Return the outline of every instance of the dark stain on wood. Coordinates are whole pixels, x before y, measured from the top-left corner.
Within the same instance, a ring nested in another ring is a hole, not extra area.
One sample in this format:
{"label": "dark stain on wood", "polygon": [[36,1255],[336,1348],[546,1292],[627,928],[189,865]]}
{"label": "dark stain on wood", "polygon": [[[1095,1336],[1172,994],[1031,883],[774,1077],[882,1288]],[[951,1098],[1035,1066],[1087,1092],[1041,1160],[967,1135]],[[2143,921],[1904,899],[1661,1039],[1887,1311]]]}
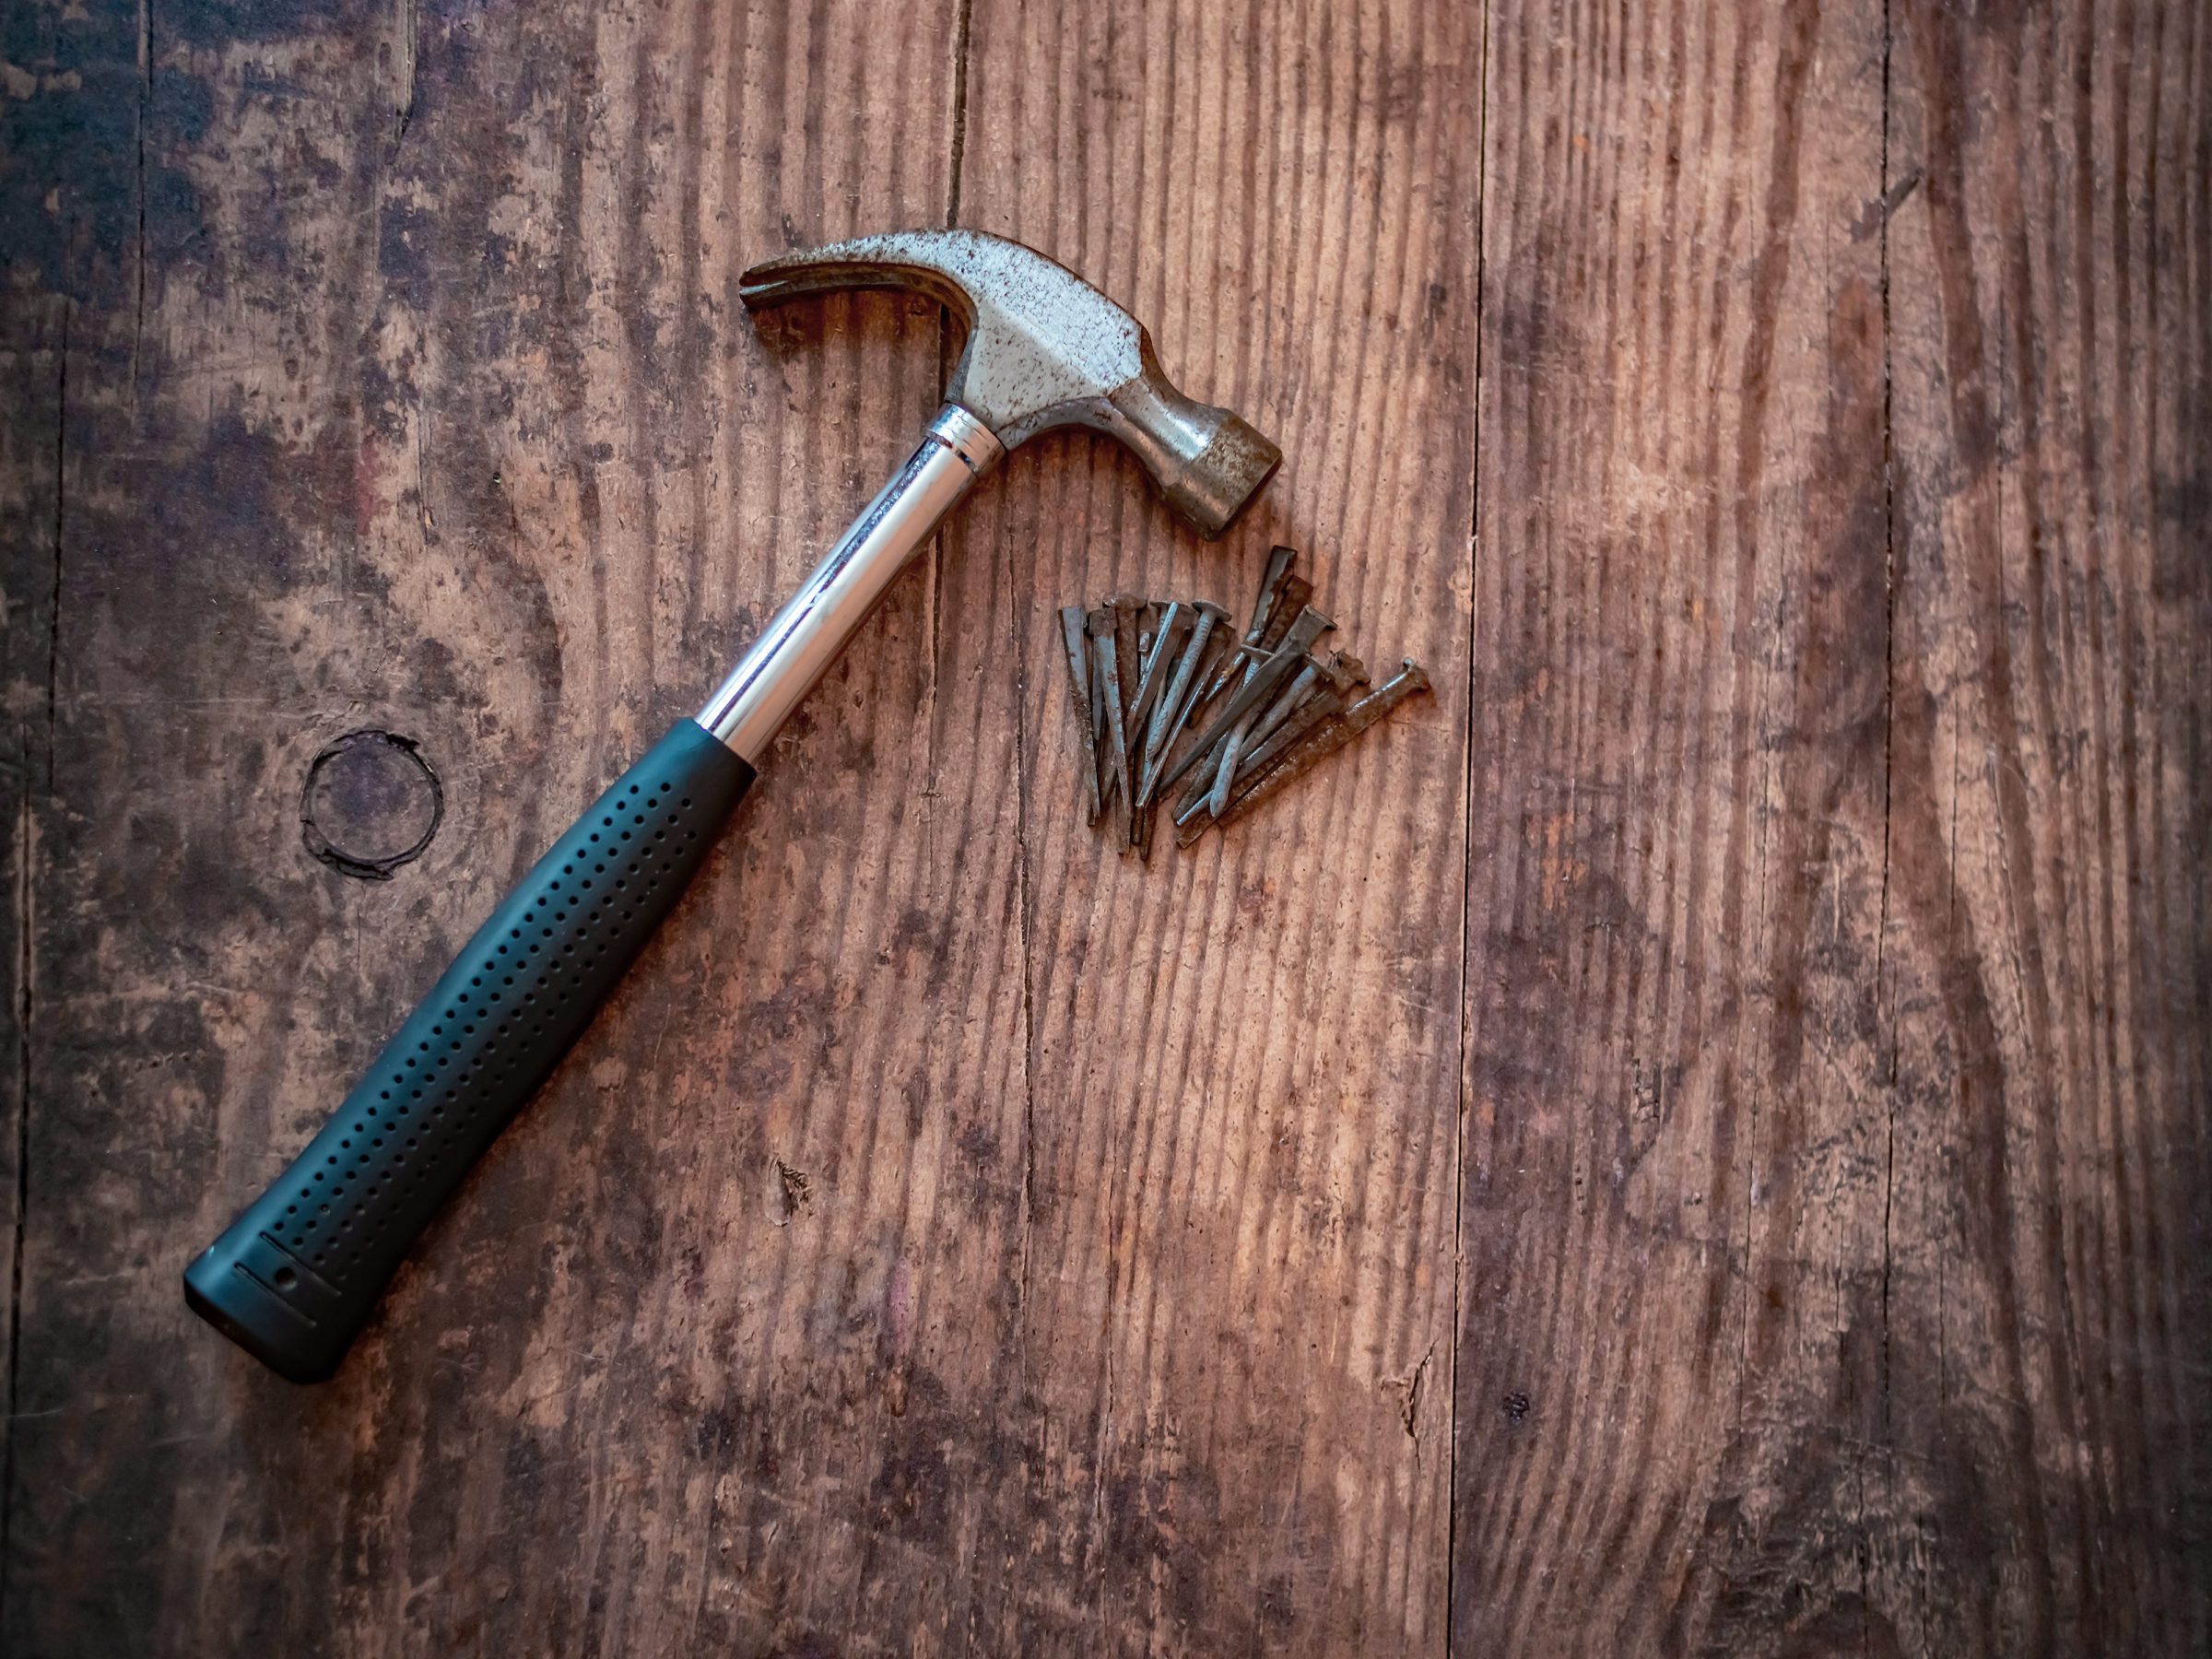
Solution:
{"label": "dark stain on wood", "polygon": [[314,757],[302,785],[300,810],[303,842],[312,856],[343,876],[388,881],[396,869],[422,855],[443,820],[443,788],[414,740],[371,727],[345,734]]}

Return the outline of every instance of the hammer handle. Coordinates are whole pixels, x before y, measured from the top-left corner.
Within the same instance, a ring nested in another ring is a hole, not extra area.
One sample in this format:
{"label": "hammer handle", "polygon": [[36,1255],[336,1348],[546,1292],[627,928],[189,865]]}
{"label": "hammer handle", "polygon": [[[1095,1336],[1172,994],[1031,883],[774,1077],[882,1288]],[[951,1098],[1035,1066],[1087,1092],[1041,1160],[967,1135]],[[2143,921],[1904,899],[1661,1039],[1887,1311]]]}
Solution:
{"label": "hammer handle", "polygon": [[588,809],[480,928],[303,1153],[184,1273],[188,1304],[238,1344],[291,1382],[317,1382],[331,1375],[402,1259],[441,1205],[577,1040],[706,857],[721,827],[754,779],[754,768],[688,718]]}
{"label": "hammer handle", "polygon": [[485,924],[308,1148],[184,1273],[188,1305],[258,1359],[295,1382],[331,1376],[397,1265],[442,1202],[576,1041],[705,857],[716,830],[755,778],[753,762],[947,512],[1005,452],[991,429],[969,410],[948,402],[931,422],[919,447],[774,619],[696,719],[685,721],[598,801]]}

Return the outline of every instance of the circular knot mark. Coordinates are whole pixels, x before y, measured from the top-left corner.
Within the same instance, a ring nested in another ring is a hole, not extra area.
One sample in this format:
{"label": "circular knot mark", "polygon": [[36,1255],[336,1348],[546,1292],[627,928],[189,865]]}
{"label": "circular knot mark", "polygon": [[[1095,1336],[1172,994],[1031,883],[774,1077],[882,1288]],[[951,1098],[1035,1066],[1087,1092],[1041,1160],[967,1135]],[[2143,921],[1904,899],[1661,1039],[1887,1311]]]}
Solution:
{"label": "circular knot mark", "polygon": [[314,858],[341,874],[362,879],[389,880],[396,868],[416,859],[427,849],[443,820],[442,785],[414,740],[381,729],[364,729],[345,734],[322,750],[310,764],[300,806],[303,843]]}

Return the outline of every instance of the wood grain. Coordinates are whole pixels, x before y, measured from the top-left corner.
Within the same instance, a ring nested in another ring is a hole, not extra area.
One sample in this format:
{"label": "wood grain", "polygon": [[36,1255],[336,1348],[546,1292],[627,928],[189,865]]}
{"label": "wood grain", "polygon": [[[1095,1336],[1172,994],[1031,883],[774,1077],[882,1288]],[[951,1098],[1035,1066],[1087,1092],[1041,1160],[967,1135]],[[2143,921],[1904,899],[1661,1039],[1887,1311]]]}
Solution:
{"label": "wood grain", "polygon": [[2203,1271],[2180,1253],[2206,1230],[2201,838],[2206,795],[2194,759],[2206,698],[2203,393],[2206,335],[2202,21],[2180,7],[2105,14],[1791,6],[1491,14],[1476,681],[1477,810],[1470,853],[1469,1096],[1453,1595],[1458,1644],[1484,1652],[2194,1653],[2206,1641]]}
{"label": "wood grain", "polygon": [[[2212,1643],[2206,895],[2212,677],[2212,108],[2201,6],[1655,6],[737,3],[148,7],[38,0],[0,23],[0,537],[10,899],[1,921],[0,1232],[9,1298],[0,1650],[29,1653],[2172,1653]],[[425,1241],[336,1382],[293,1390],[190,1319],[176,1274],[308,1135],[459,942],[580,805],[691,707],[914,440],[958,338],[935,305],[878,294],[744,315],[735,276],[761,253],[888,225],[958,222],[1034,242],[1133,309],[1184,390],[1244,412],[1289,454],[1249,523],[1200,545],[1105,440],[1048,436],[990,476],[781,740],[728,840],[618,999]],[[1124,590],[1242,602],[1272,541],[1304,547],[1347,647],[1428,665],[1438,692],[1227,835],[1141,866],[1082,827],[1055,609]],[[391,883],[347,880],[300,845],[299,792],[313,755],[362,725],[418,738],[446,788],[446,827]]]}

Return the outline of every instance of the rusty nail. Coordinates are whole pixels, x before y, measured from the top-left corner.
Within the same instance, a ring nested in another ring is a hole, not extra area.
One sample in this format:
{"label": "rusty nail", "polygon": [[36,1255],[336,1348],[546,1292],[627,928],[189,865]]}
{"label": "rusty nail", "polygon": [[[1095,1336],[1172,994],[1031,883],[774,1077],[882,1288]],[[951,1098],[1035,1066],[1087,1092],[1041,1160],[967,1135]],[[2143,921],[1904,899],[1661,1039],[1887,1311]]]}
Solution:
{"label": "rusty nail", "polygon": [[1101,793],[1102,807],[1112,799],[1125,774],[1125,741],[1119,688],[1119,666],[1117,659],[1116,614],[1111,606],[1100,606],[1088,613],[1087,625],[1093,658],[1095,703],[1102,716]]}
{"label": "rusty nail", "polygon": [[[1280,591],[1297,557],[1297,549],[1278,545],[1272,547],[1254,598],[1251,618],[1242,638],[1242,644],[1259,648],[1267,628],[1279,608]],[[1218,696],[1232,682],[1238,672],[1238,659],[1233,655],[1224,661],[1200,700],[1207,700]]]}
{"label": "rusty nail", "polygon": [[1137,747],[1136,759],[1140,769],[1148,753],[1155,712],[1181,658],[1181,639],[1194,627],[1194,606],[1179,601],[1167,605],[1147,657],[1129,718],[1132,734],[1142,728],[1147,735]]}
{"label": "rusty nail", "polygon": [[1228,613],[1218,606],[1201,600],[1194,607],[1192,633],[1180,656],[1171,679],[1158,704],[1144,745],[1144,772],[1138,797],[1148,806],[1155,798],[1160,783],[1159,773],[1168,753],[1196,702],[1197,688],[1205,669],[1206,653]]}
{"label": "rusty nail", "polygon": [[1253,666],[1244,682],[1190,751],[1160,780],[1163,790],[1212,753],[1222,738],[1241,725],[1295,670],[1317,638],[1335,625],[1329,618],[1307,606],[1288,628],[1276,653]]}
{"label": "rusty nail", "polygon": [[[1378,723],[1412,694],[1429,691],[1431,685],[1424,670],[1410,659],[1406,659],[1398,675],[1306,735],[1305,739],[1285,751],[1272,766],[1231,799],[1225,813],[1214,816],[1211,821],[1224,827],[1263,803],[1323,759],[1343,748],[1365,730]],[[1201,822],[1186,836],[1182,820],[1179,818],[1179,844],[1188,846],[1205,829]]]}
{"label": "rusty nail", "polygon": [[1071,692],[1085,767],[1086,824],[1095,826],[1100,811],[1097,751],[1085,612],[1080,605],[1063,607],[1060,614],[1064,648],[1070,678]]}

